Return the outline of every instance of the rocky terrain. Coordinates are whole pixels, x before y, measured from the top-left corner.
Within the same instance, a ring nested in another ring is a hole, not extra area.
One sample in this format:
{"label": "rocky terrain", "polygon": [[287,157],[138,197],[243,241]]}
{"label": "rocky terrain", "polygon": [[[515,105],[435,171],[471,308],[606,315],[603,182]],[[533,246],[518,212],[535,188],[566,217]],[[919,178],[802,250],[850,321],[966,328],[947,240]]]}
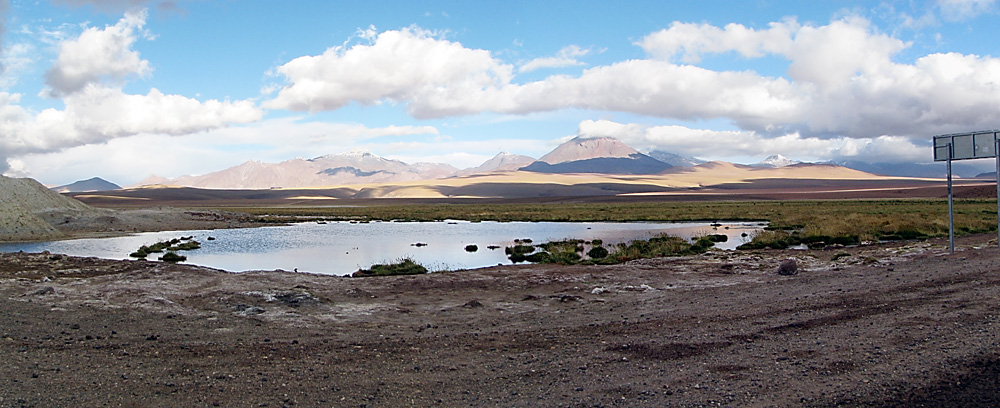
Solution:
{"label": "rocky terrain", "polygon": [[114,261],[46,254],[0,254],[0,340],[0,406],[802,406],[996,406],[1000,401],[997,299],[1000,295],[1000,254],[993,235],[960,238],[958,252],[949,256],[943,241],[911,242],[823,251],[714,251],[699,256],[645,260],[617,266],[511,266],[403,277],[357,278],[319,276],[276,271],[236,274],[190,266],[141,261]]}
{"label": "rocky terrain", "polygon": [[57,238],[63,235],[47,220],[57,216],[73,217],[89,217],[98,215],[101,211],[89,207],[81,202],[64,197],[50,190],[33,179],[17,179],[0,176],[0,196],[3,200],[0,204],[0,240],[36,240]]}

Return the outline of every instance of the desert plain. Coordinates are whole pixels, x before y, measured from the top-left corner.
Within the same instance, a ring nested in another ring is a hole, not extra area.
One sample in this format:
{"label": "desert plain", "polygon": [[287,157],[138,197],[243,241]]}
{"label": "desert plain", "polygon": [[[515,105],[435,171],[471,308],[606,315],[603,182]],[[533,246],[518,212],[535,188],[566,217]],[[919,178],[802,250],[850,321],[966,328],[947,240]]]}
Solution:
{"label": "desert plain", "polygon": [[[615,265],[511,265],[419,275],[353,278],[270,271],[233,273],[191,265],[19,253],[0,254],[0,349],[0,406],[906,406],[996,406],[1000,381],[996,300],[1000,292],[1000,258],[995,233],[962,233],[953,255],[942,237],[814,249],[709,250],[703,254],[635,260]],[[73,208],[77,215],[45,213],[39,218],[65,237],[169,229],[171,221],[227,227],[253,226],[256,217],[233,209],[314,206],[325,190],[249,192],[159,188],[75,195],[80,200],[100,208]],[[944,188],[940,180],[877,180],[811,179],[789,184],[765,180],[722,182],[709,187],[619,192],[609,194],[475,199],[483,206],[501,205],[739,200],[889,198],[942,200]],[[329,200],[362,212],[366,206],[446,205],[450,199],[468,200],[467,194],[424,197],[403,198],[333,197]],[[971,181],[957,190],[964,197],[988,197],[993,186]],[[136,211],[175,216],[138,216],[153,223],[129,223]],[[796,274],[778,274],[779,265],[794,259]],[[603,178],[600,188],[618,184]]]}

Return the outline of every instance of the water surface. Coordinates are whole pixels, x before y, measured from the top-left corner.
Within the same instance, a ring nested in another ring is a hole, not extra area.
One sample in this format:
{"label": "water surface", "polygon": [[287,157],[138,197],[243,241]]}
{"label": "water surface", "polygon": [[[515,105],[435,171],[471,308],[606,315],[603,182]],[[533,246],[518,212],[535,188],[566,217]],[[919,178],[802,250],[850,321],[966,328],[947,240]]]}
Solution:
{"label": "water surface", "polygon": [[[708,223],[599,223],[442,221],[438,222],[385,222],[355,223],[349,222],[309,223],[241,229],[197,230],[145,233],[121,237],[56,241],[49,242],[0,244],[0,252],[37,252],[46,251],[76,256],[92,256],[111,259],[128,259],[128,254],[142,246],[184,236],[192,236],[201,243],[201,249],[179,253],[188,257],[186,262],[235,272],[253,270],[280,270],[340,275],[348,274],[376,263],[389,263],[408,257],[434,271],[473,268],[510,263],[502,248],[513,245],[515,239],[531,239],[534,244],[566,239],[603,240],[606,245],[668,234],[685,238],[711,233],[728,235],[730,241],[717,244],[719,248],[732,249],[746,241],[741,235],[762,228],[758,223],[726,223],[714,227]],[[470,244],[478,245],[478,252],[467,252],[464,248]],[[151,254],[148,259],[154,260],[161,254]],[[487,247],[498,245],[499,249],[492,250]]]}

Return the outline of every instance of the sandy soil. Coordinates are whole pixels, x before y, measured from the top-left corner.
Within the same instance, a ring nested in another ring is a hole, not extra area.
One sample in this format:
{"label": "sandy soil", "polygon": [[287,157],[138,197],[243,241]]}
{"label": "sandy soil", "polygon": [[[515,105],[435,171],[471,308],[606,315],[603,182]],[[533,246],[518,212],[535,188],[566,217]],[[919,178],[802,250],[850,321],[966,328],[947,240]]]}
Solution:
{"label": "sandy soil", "polygon": [[[646,260],[618,266],[510,266],[408,277],[352,278],[273,272],[236,274],[190,266],[141,261],[113,261],[44,254],[0,254],[0,376],[0,406],[782,406],[996,406],[1000,401],[1000,330],[996,300],[1000,295],[1000,252],[992,235],[961,238],[958,253],[949,256],[941,240],[822,251],[711,252],[700,256]],[[777,275],[779,262],[795,258],[798,275]]]}

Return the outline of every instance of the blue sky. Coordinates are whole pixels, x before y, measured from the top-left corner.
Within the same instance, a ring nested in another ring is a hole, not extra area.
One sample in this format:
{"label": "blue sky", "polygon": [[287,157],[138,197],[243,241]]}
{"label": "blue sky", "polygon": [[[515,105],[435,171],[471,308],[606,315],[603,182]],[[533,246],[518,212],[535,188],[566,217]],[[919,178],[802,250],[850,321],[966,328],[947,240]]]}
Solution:
{"label": "blue sky", "polygon": [[1000,127],[1000,59],[995,58],[999,7],[994,0],[862,1],[676,1],[418,2],[65,0],[50,2],[2,0],[4,23],[0,41],[0,169],[7,175],[32,177],[51,185],[97,176],[128,186],[152,174],[169,177],[212,172],[250,160],[272,162],[362,149],[407,162],[445,162],[460,168],[476,166],[501,151],[539,157],[574,136],[614,136],[639,149],[656,149],[706,159],[750,163],[775,153],[806,161],[854,159],[877,162],[929,162],[931,135]]}

